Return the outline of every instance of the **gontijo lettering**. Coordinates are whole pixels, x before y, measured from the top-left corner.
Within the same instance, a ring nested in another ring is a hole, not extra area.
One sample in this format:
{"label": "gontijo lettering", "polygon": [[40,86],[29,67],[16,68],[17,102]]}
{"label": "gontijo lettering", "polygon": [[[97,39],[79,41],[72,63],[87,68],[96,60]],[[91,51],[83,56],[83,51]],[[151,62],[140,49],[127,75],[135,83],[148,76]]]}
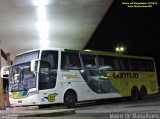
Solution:
{"label": "gontijo lettering", "polygon": [[113,73],[113,78],[138,78],[138,73],[120,73],[116,74],[118,73]]}

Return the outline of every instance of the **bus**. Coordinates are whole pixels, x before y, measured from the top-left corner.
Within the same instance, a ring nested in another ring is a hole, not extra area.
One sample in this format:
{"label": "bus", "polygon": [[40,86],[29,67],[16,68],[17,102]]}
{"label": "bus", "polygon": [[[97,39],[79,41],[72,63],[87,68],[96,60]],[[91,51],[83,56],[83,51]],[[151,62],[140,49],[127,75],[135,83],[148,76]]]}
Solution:
{"label": "bus", "polygon": [[103,99],[123,97],[129,97],[133,100],[141,99],[149,94],[153,94],[158,92],[158,87],[156,70],[155,65],[153,58],[149,57],[128,56],[111,52],[88,50],[81,51],[59,48],[50,48],[46,49],[38,49],[22,53],[16,56],[11,66],[9,71],[4,66],[1,70],[1,76],[6,75],[6,71],[10,73],[8,75],[9,81],[9,98],[11,106],[24,106],[35,105],[39,106],[39,108],[59,103],[62,103],[69,108],[75,107],[76,103],[78,102]]}

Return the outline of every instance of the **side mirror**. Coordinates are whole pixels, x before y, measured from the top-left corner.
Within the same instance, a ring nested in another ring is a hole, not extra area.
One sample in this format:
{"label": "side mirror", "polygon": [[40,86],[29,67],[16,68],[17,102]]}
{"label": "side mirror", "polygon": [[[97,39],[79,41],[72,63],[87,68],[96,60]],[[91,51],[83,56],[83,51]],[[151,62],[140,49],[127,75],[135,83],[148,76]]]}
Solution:
{"label": "side mirror", "polygon": [[31,60],[30,67],[31,72],[35,72],[36,70],[36,62],[40,60],[35,59],[37,60]]}
{"label": "side mirror", "polygon": [[1,78],[9,78],[10,70],[9,72],[10,66],[5,66],[1,68]]}

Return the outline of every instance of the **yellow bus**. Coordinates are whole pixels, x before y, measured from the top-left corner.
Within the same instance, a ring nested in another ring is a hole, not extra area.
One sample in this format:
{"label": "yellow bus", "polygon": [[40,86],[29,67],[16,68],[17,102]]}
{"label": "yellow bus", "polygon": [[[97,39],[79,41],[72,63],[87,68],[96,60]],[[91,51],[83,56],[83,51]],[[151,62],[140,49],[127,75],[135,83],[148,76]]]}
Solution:
{"label": "yellow bus", "polygon": [[[149,94],[153,94],[158,92],[157,76],[154,61],[151,57],[143,57],[127,56],[109,52],[98,51],[88,50],[82,51],[59,48],[45,48],[43,49],[37,49],[25,52],[18,55],[15,58],[12,65],[10,66],[9,77],[9,98],[11,106],[17,106],[38,105],[40,108],[48,106],[59,103],[64,103],[68,107],[74,107],[77,102],[93,100],[97,100],[110,98],[125,97],[130,97],[134,100],[145,98],[144,97]],[[8,68],[3,67],[1,70],[1,77],[3,78],[5,72]]]}
{"label": "yellow bus", "polygon": [[[156,70],[154,59],[150,57],[146,57],[134,56],[125,55],[117,53],[100,51],[88,50],[84,50],[97,56],[97,59],[100,71],[101,72],[103,71],[105,78],[105,80],[108,80],[116,92],[117,91],[121,96],[125,97],[127,96],[131,97],[132,100],[143,99],[146,95],[151,94],[158,93],[158,86]],[[112,90],[112,88],[109,89]]]}

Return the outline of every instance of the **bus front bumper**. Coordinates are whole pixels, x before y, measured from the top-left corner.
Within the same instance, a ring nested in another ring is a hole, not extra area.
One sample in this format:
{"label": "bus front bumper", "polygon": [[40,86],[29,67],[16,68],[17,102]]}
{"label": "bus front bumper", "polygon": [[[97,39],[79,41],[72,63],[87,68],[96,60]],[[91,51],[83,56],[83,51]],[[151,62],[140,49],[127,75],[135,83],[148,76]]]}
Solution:
{"label": "bus front bumper", "polygon": [[35,105],[39,105],[38,95],[34,95],[30,96],[22,98],[17,98],[19,99],[11,98],[10,96],[9,100],[12,107],[13,105],[13,107],[16,106],[24,106]]}

